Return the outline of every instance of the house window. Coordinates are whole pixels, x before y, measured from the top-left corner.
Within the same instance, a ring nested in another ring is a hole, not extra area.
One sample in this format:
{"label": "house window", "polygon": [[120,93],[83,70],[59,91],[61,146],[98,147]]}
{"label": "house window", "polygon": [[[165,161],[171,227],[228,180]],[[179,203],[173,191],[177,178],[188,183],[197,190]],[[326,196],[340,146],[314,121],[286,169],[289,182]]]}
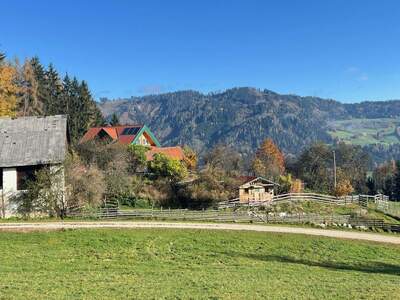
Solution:
{"label": "house window", "polygon": [[139,144],[142,145],[149,145],[149,143],[145,136],[143,135],[142,134],[139,138]]}
{"label": "house window", "polygon": [[0,168],[0,190],[3,189],[3,169]]}
{"label": "house window", "polygon": [[249,188],[245,188],[244,191],[245,194],[249,194]]}
{"label": "house window", "polygon": [[28,182],[36,180],[36,172],[40,170],[43,166],[25,166],[23,167],[18,167],[17,170],[17,190],[26,190],[28,187]]}

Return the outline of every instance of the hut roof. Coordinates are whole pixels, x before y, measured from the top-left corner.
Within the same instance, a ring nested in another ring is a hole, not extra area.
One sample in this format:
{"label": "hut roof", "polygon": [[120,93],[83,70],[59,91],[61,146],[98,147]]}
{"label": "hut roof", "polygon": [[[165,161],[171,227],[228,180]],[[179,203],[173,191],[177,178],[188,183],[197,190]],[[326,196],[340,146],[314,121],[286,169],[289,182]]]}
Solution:
{"label": "hut roof", "polygon": [[55,115],[57,116],[39,117],[0,118],[0,167],[11,167],[46,164],[56,164],[64,161],[67,149],[67,117],[63,115]]}

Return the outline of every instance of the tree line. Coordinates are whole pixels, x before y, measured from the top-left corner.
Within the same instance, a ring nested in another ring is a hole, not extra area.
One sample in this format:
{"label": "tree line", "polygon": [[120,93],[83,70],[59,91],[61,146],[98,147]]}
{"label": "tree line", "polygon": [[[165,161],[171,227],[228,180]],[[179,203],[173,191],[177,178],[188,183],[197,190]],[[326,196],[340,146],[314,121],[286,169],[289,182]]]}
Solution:
{"label": "tree line", "polygon": [[43,66],[38,57],[28,58],[22,64],[17,60],[11,61],[7,61],[4,54],[0,54],[0,116],[45,116],[61,114],[68,115],[68,126],[72,144],[75,145],[79,139],[90,127],[104,124],[104,119],[91,93],[88,85],[84,80],[80,81],[75,76],[70,77],[67,73],[62,79],[52,63],[47,67]]}

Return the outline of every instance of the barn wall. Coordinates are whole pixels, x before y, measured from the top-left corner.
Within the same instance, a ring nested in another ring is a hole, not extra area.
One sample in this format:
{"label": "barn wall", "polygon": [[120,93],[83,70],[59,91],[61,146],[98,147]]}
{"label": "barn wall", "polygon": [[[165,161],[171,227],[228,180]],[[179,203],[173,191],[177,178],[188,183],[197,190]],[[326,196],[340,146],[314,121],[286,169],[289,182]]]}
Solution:
{"label": "barn wall", "polygon": [[[17,187],[17,168],[3,168],[3,190],[0,190],[0,217],[10,217],[15,215],[16,207],[11,205],[9,198],[18,194]],[[50,169],[55,175],[53,179],[53,188],[62,192],[63,198],[65,197],[65,180],[64,169],[62,165],[51,165]]]}
{"label": "barn wall", "polygon": [[3,171],[3,189],[4,193],[15,192],[17,189],[17,172],[16,168],[4,168]]}

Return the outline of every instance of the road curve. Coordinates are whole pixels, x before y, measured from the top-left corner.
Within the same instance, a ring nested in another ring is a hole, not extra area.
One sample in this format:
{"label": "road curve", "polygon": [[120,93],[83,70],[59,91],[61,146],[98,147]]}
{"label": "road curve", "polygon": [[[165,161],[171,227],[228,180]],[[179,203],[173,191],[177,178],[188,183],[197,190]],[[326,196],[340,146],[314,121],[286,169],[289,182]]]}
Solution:
{"label": "road curve", "polygon": [[156,222],[133,222],[119,221],[115,222],[111,221],[106,222],[54,222],[32,223],[6,223],[0,224],[0,231],[41,231],[67,229],[79,229],[102,228],[122,228],[126,229],[145,228],[190,229],[215,230],[239,230],[246,231],[267,232],[282,233],[301,234],[346,239],[361,240],[394,244],[400,245],[400,237],[388,235],[353,231],[346,231],[321,229],[281,226],[272,226],[260,225],[240,224],[218,223],[178,223]]}

